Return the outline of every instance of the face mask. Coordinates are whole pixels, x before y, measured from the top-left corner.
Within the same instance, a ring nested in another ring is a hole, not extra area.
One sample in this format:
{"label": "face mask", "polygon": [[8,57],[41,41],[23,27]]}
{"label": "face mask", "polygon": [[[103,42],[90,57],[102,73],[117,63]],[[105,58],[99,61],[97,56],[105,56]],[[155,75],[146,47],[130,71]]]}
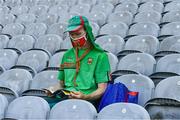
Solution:
{"label": "face mask", "polygon": [[72,43],[73,47],[83,47],[85,45],[87,38],[86,40],[86,35],[85,35],[81,37],[76,39],[70,38],[72,39]]}

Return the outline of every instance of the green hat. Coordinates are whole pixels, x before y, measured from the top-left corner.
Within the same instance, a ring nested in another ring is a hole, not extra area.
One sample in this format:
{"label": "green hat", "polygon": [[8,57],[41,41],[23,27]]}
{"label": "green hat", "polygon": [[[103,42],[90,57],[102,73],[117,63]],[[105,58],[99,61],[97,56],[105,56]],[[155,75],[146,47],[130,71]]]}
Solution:
{"label": "green hat", "polygon": [[68,25],[66,31],[66,32],[75,31],[83,27],[84,27],[85,30],[87,34],[87,38],[90,43],[92,43],[92,44],[94,47],[95,48],[101,51],[104,51],[101,47],[94,42],[95,38],[92,32],[92,28],[89,23],[88,19],[84,16],[75,16],[73,17],[68,21]]}

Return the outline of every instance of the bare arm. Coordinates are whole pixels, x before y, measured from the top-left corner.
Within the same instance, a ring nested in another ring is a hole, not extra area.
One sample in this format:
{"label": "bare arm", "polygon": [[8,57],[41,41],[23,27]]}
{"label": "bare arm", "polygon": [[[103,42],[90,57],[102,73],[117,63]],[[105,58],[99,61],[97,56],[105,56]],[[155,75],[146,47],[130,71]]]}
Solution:
{"label": "bare arm", "polygon": [[107,85],[107,83],[101,83],[99,84],[98,85],[98,89],[92,93],[88,95],[84,95],[83,93],[79,92],[72,92],[70,97],[73,98],[79,99],[90,100],[96,100],[100,98],[102,96],[106,89]]}

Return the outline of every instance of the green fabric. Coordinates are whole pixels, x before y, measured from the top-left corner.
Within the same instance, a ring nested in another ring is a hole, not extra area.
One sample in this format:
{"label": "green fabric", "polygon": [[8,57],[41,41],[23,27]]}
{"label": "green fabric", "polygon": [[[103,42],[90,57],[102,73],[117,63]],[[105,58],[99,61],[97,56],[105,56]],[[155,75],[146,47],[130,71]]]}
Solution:
{"label": "green fabric", "polygon": [[[92,32],[92,28],[89,23],[88,19],[84,16],[82,16],[82,17],[84,21],[84,26],[85,30],[87,33],[87,38],[89,42],[93,45],[95,49],[102,51],[104,51],[99,45],[94,42],[95,38]],[[75,16],[71,18],[68,22],[68,26],[66,30],[66,32],[72,31],[81,25],[81,23],[80,16]]]}
{"label": "green fabric", "polygon": [[[107,54],[103,51],[103,52],[96,49],[93,49],[81,60],[80,65],[80,69],[76,80],[77,86],[77,87],[74,86],[73,81],[76,69],[75,70],[75,66],[66,67],[66,68],[60,70],[58,75],[58,79],[60,80],[64,80],[65,85],[65,89],[71,91],[79,91],[85,94],[89,94],[93,92],[97,89],[98,86],[96,85],[99,83],[104,83],[108,81],[109,79],[110,67],[108,58]],[[62,59],[62,60],[61,64],[68,63],[75,63],[76,60],[74,52],[74,49],[72,48],[65,53]],[[79,53],[78,56],[81,56],[84,52],[86,50],[82,49],[78,51],[80,52]]]}

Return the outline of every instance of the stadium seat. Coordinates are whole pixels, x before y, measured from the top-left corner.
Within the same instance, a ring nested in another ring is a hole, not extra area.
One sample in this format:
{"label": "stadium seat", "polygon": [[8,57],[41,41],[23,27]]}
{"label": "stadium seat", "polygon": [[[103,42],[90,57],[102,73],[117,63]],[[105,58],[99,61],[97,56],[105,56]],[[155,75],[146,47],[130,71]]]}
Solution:
{"label": "stadium seat", "polygon": [[39,16],[47,13],[48,9],[48,6],[44,5],[34,5],[36,6],[32,6],[29,11],[29,13],[32,13],[36,15],[37,16]]}
{"label": "stadium seat", "polygon": [[[156,1],[162,3],[166,2],[163,0],[141,0],[142,4],[144,1],[145,3],[149,2],[153,1],[152,2]],[[168,0],[168,1],[169,1],[170,0]]]}
{"label": "stadium seat", "polygon": [[58,35],[64,39],[66,38],[67,34],[63,32],[66,30],[67,24],[65,23],[55,23],[51,25],[48,29],[47,33],[50,34],[54,34]]}
{"label": "stadium seat", "polygon": [[145,0],[147,1],[149,1],[143,4],[139,7],[139,12],[144,12],[147,11],[145,12],[154,11],[161,13],[163,12],[164,7],[163,3],[160,2],[156,0],[150,0],[152,1]]}
{"label": "stadium seat", "polygon": [[178,36],[174,36],[165,38],[161,43],[160,46],[160,51],[175,51],[180,52],[180,35]]}
{"label": "stadium seat", "polygon": [[103,13],[105,12],[97,11],[96,12],[92,12],[88,13],[87,18],[91,21],[96,23],[100,26],[104,25],[106,22],[107,16]]}
{"label": "stadium seat", "polygon": [[21,0],[15,0],[17,1],[11,0],[6,0],[6,2],[5,0],[3,4],[7,6],[14,7],[15,6],[19,6],[21,4]]}
{"label": "stadium seat", "polygon": [[64,40],[63,41],[61,47],[61,49],[68,49],[72,48],[72,44],[70,38],[68,37]]}
{"label": "stadium seat", "polygon": [[99,32],[100,28],[98,24],[94,22],[90,22],[91,28],[92,26],[92,30],[94,37],[95,37],[99,35]]}
{"label": "stadium seat", "polygon": [[0,14],[0,24],[4,26],[8,24],[14,23],[15,19],[15,16],[14,15],[9,13],[10,14]]}
{"label": "stadium seat", "polygon": [[55,67],[59,68],[59,66],[61,63],[62,58],[65,52],[64,50],[60,50],[60,51],[55,53],[50,59],[49,62],[48,67]]}
{"label": "stadium seat", "polygon": [[47,35],[40,36],[35,43],[34,48],[42,49],[48,52],[52,55],[56,52],[55,51],[59,50],[61,45],[63,41],[61,37],[57,35],[53,34],[45,34]]}
{"label": "stadium seat", "polygon": [[175,73],[180,74],[180,67],[179,69],[180,63],[180,54],[171,54],[167,55],[159,59],[156,66],[156,72],[171,72]]}
{"label": "stadium seat", "polygon": [[35,36],[35,40],[36,39],[41,36],[45,34],[47,30],[47,28],[46,24],[42,23],[32,23],[28,25],[27,25],[25,30],[25,34],[32,35],[34,38]]}
{"label": "stadium seat", "polygon": [[38,0],[37,3],[39,5],[43,5],[52,6],[56,4],[57,2],[57,0]]}
{"label": "stadium seat", "polygon": [[11,35],[12,36],[22,34],[24,30],[24,26],[22,24],[18,23],[10,23],[12,24],[8,24],[5,26],[4,27],[2,31],[2,33]]}
{"label": "stadium seat", "polygon": [[61,17],[59,17],[59,21],[57,22],[64,23],[68,23],[68,20],[74,16],[77,16],[81,14],[77,12],[70,12],[72,13],[67,12],[63,12],[65,13],[61,13],[59,16]]}
{"label": "stadium seat", "polygon": [[170,77],[163,80],[158,83],[155,89],[155,92],[154,97],[157,98],[169,98],[174,99],[179,101],[180,99],[179,89],[180,87],[179,88],[180,82],[180,76],[172,76],[174,77]]}
{"label": "stadium seat", "polygon": [[9,37],[5,35],[0,35],[0,49],[8,47],[7,46],[9,41]]}
{"label": "stadium seat", "polygon": [[59,5],[68,5],[70,7],[78,3],[76,2],[79,0],[58,0],[57,3]]}
{"label": "stadium seat", "polygon": [[95,5],[94,5],[91,10],[93,12],[99,11],[103,12],[107,15],[111,14],[114,8],[114,6],[110,3],[100,3]]}
{"label": "stadium seat", "polygon": [[107,54],[109,59],[111,69],[111,73],[117,70],[118,60],[117,56],[116,56],[113,54],[108,52]]}
{"label": "stadium seat", "polygon": [[11,13],[15,15],[27,14],[25,13],[27,13],[29,9],[28,6],[22,5],[18,6],[16,6],[11,9]]}
{"label": "stadium seat", "polygon": [[25,66],[29,67],[35,72],[39,72],[44,69],[47,65],[47,61],[49,60],[49,57],[47,53],[41,50],[32,50],[25,52],[20,55],[19,57],[16,65]]}
{"label": "stadium seat", "polygon": [[129,35],[151,35],[155,37],[157,37],[159,34],[159,30],[160,30],[159,26],[155,23],[149,22],[140,22],[142,23],[138,23],[131,26],[129,30]]}
{"label": "stadium seat", "polygon": [[23,24],[24,26],[28,26],[27,25],[35,22],[36,18],[37,17],[33,14],[29,13],[24,13],[26,14],[21,14],[17,16],[16,22],[19,23]]}
{"label": "stadium seat", "polygon": [[60,15],[68,12],[69,8],[69,6],[67,5],[61,4],[59,5],[51,6],[49,9],[48,13],[50,14],[59,15],[60,17]]}
{"label": "stadium seat", "polygon": [[180,35],[180,22],[172,22],[167,24],[162,27],[160,35],[162,36],[166,35],[164,36],[170,35],[168,36],[176,35]]}
{"label": "stadium seat", "polygon": [[179,5],[180,7],[180,2],[178,1],[175,1],[171,2],[167,4],[166,5],[164,9],[165,13],[167,11],[179,11],[180,9]]}
{"label": "stadium seat", "polygon": [[153,55],[158,51],[159,47],[159,42],[157,38],[153,36],[147,35],[141,35],[132,37],[130,39],[129,38],[125,45],[124,49],[127,50],[135,50],[147,53]]}
{"label": "stadium seat", "polygon": [[9,42],[7,47],[10,48],[15,48],[23,52],[27,51],[28,50],[33,48],[35,41],[35,40],[32,36],[28,35],[26,35],[22,34],[24,35],[19,35],[13,36],[11,40]]}
{"label": "stadium seat", "polygon": [[155,85],[154,84],[152,80],[148,77],[143,75],[133,74],[126,74],[128,75],[123,75],[119,77],[118,77],[113,81],[116,83],[120,82],[124,84],[130,91],[134,91],[139,92],[138,100],[138,104],[142,106],[144,106],[146,102],[152,98],[154,94]]}
{"label": "stadium seat", "polygon": [[129,54],[121,59],[118,65],[118,70],[128,70],[137,72],[147,76],[153,73],[154,71],[154,67],[156,63],[156,62],[153,56],[150,55],[145,53],[132,53],[134,54]]}
{"label": "stadium seat", "polygon": [[37,23],[44,23],[48,26],[49,26],[57,22],[58,18],[58,16],[53,14],[46,14],[48,13],[40,15],[39,16],[36,20]]}
{"label": "stadium seat", "polygon": [[117,12],[128,11],[133,14],[133,15],[137,13],[138,5],[136,3],[126,2],[121,4],[120,4],[115,7],[115,11],[113,12]]}
{"label": "stadium seat", "polygon": [[7,70],[9,69],[16,64],[18,57],[18,53],[17,55],[16,51],[8,49],[0,49],[0,66],[1,66]]}
{"label": "stadium seat", "polygon": [[97,3],[110,3],[114,5],[114,6],[118,4],[119,2],[119,0],[97,0]]}
{"label": "stadium seat", "polygon": [[162,22],[179,22],[180,20],[180,11],[171,11],[167,13],[163,16]]}
{"label": "stadium seat", "polygon": [[108,23],[115,22],[119,22],[117,21],[125,23],[129,26],[131,24],[132,24],[133,17],[132,13],[131,13],[127,11],[123,11],[121,12],[116,12],[109,15],[108,19]]}
{"label": "stadium seat", "polygon": [[0,109],[1,107],[0,112],[0,119],[3,119],[5,115],[5,111],[6,111],[8,105],[8,101],[6,97],[1,94],[0,95]]}
{"label": "stadium seat", "polygon": [[103,35],[105,36],[98,37],[95,42],[99,45],[105,50],[114,54],[114,55],[118,55],[116,54],[118,53],[123,49],[124,45],[125,44],[124,39],[117,35]]}
{"label": "stadium seat", "polygon": [[65,100],[58,103],[51,109],[50,115],[49,119],[57,119],[62,120],[69,119],[74,120],[81,119],[88,120],[86,119],[90,120],[94,120],[96,118],[97,112],[95,108],[92,104],[88,102],[83,100],[73,99],[68,99],[70,100]]}
{"label": "stadium seat", "polygon": [[142,107],[138,105],[131,103],[116,103],[109,105],[104,108],[99,112],[98,116],[98,120],[106,120],[104,119],[112,120],[127,119],[131,120],[135,119],[144,120],[142,119],[150,120],[150,117],[147,111]]}
{"label": "stadium seat", "polygon": [[148,112],[152,120],[153,119],[172,119],[170,120],[180,119],[179,111],[180,109],[180,102],[177,100],[166,98],[154,98],[156,99],[152,99],[147,102],[145,108]]}
{"label": "stadium seat", "polygon": [[155,11],[147,11],[145,12],[141,12],[136,15],[134,19],[134,22],[152,22],[158,24],[160,23],[161,19],[161,14]]}
{"label": "stadium seat", "polygon": [[22,69],[12,69],[8,70],[1,74],[0,79],[0,87],[3,87],[8,88],[20,95],[22,92],[28,89],[29,89],[29,85],[31,80],[32,80],[32,76],[31,73],[26,70]]}
{"label": "stadium seat", "polygon": [[[93,5],[94,5],[99,1],[101,0],[78,0],[78,4],[83,4],[81,3],[86,4],[88,4],[92,6]],[[104,2],[104,1],[103,0],[103,2]]]}
{"label": "stadium seat", "polygon": [[30,89],[35,89],[42,90],[43,88],[47,88],[51,86],[55,85],[59,83],[59,80],[57,80],[58,71],[56,70],[47,70],[43,71],[35,75],[30,85]]}
{"label": "stadium seat", "polygon": [[122,37],[123,38],[127,35],[128,27],[125,23],[119,22],[111,22],[113,23],[108,23],[101,27],[100,32],[100,34],[105,34],[114,35],[118,35]]}
{"label": "stadium seat", "polygon": [[123,3],[133,3],[140,4],[141,2],[141,0],[121,0],[118,2]]}
{"label": "stadium seat", "polygon": [[78,4],[76,5],[75,5],[70,8],[70,12],[76,12],[80,14],[81,15],[86,15],[90,12],[91,6],[88,4]]}
{"label": "stadium seat", "polygon": [[9,105],[5,115],[5,118],[18,119],[47,119],[50,109],[48,103],[43,99],[38,97],[32,96],[27,96],[23,97],[20,97],[16,99],[12,102]]}
{"label": "stadium seat", "polygon": [[22,0],[22,5],[26,5],[31,7],[32,6],[38,5],[37,4],[37,0]]}

